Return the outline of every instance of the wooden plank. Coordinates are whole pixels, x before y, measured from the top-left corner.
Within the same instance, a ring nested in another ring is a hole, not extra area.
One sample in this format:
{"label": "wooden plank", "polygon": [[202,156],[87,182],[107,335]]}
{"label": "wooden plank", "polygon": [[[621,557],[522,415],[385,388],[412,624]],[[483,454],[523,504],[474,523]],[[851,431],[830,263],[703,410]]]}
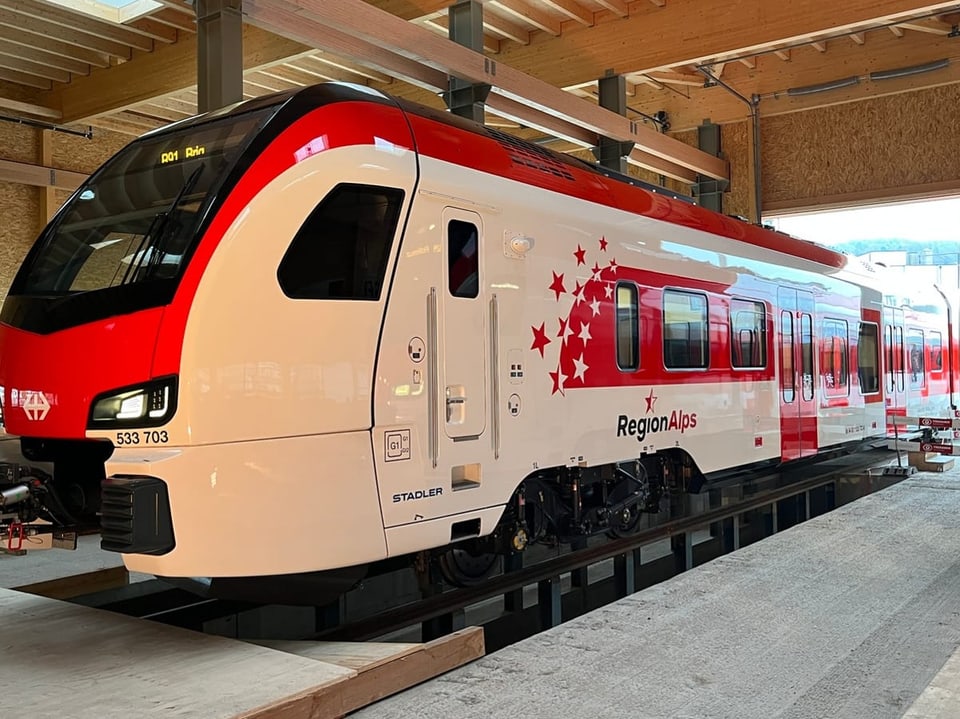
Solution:
{"label": "wooden plank", "polygon": [[[2,0],[3,6],[25,18],[31,18],[55,25],[59,28],[81,31],[95,38],[100,38],[116,45],[126,45],[149,53],[153,48],[152,34],[134,30],[126,26],[68,10],[59,6],[33,0]],[[171,42],[175,39],[175,35],[171,37],[169,28],[160,29],[153,27],[153,31],[162,35]],[[50,34],[55,36],[61,31],[53,27]]]}
{"label": "wooden plank", "polygon": [[73,191],[87,178],[85,174],[25,163],[5,160],[0,160],[0,181],[31,185],[39,187],[46,187],[50,186]]}
{"label": "wooden plank", "polygon": [[[370,45],[377,45],[422,67],[475,82],[491,84],[494,92],[531,107],[541,113],[555,114],[562,119],[607,137],[636,143],[641,151],[714,178],[727,179],[728,167],[726,162],[621,116],[575,97],[536,78],[506,66],[410,23],[384,13],[360,0],[342,0],[335,4],[314,0],[251,0],[244,5],[249,21],[282,34],[293,32],[296,39],[307,38],[309,42],[315,42],[332,31],[347,35]],[[446,77],[432,89],[446,89]]]}
{"label": "wooden plank", "polygon": [[56,25],[48,20],[26,15],[4,8],[0,8],[0,24],[5,26],[48,37],[54,37],[59,40],[73,45],[127,60],[132,56],[131,45],[101,38],[81,30]]}
{"label": "wooden plank", "polygon": [[60,112],[56,109],[30,103],[22,102],[8,98],[0,97],[0,108],[21,114],[53,120],[59,120],[61,116]]}
{"label": "wooden plank", "polygon": [[[96,592],[119,588],[129,583],[129,575],[125,567],[121,565],[56,579],[21,586],[12,588],[18,591],[47,598],[64,600]],[[49,551],[65,551],[53,549]],[[44,220],[45,225],[49,218]]]}
{"label": "wooden plank", "polygon": [[960,179],[946,181],[847,193],[836,195],[827,195],[764,203],[764,213],[771,215],[789,215],[823,211],[823,210],[852,208],[867,205],[888,203],[892,201],[925,200],[952,197],[960,194]]}
{"label": "wooden plank", "polygon": [[[43,96],[43,103],[61,109],[64,123],[87,121],[91,118],[125,109],[137,104],[196,85],[196,50],[194,42],[178,42],[106,70],[94,70],[89,77],[75,78],[71,83]],[[282,62],[312,52],[311,48],[245,24],[243,37],[244,67],[246,71]]]}
{"label": "wooden plank", "polygon": [[[0,39],[19,48],[35,48],[46,53],[97,67],[105,68],[110,66],[110,60],[107,55],[80,47],[40,34],[27,32],[20,28],[0,26]],[[81,74],[88,74],[89,69]],[[69,66],[62,69],[70,70]]]}
{"label": "wooden plank", "polygon": [[16,44],[0,38],[0,53],[31,61],[74,74],[87,75],[91,70],[90,65],[79,60],[54,54],[39,48],[24,44]]}
{"label": "wooden plank", "polygon": [[367,642],[344,642],[281,640],[256,641],[260,645],[314,659],[331,663],[361,672],[370,670],[384,664],[420,651],[423,645],[419,643]]}
{"label": "wooden plank", "polygon": [[308,719],[340,717],[383,698],[484,656],[483,630],[479,627],[470,627],[422,645],[415,651],[392,660],[377,664],[373,667],[315,690],[310,690],[284,700],[239,715],[236,719]]}

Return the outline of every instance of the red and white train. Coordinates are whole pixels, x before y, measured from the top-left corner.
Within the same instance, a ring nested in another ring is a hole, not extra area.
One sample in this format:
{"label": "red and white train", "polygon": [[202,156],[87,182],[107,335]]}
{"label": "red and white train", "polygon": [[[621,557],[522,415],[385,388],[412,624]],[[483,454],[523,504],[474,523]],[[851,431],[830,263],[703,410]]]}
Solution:
{"label": "red and white train", "polygon": [[517,551],[536,541],[562,542],[599,532],[628,533],[665,490],[692,491],[721,474],[810,457],[887,435],[887,413],[942,414],[956,406],[956,308],[936,288],[910,287],[835,251],[718,214],[514,137],[357,86],[330,84],[262,98],[168,126],[132,142],[89,178],[44,230],[19,271],[0,314],[0,379],[6,428],[31,462],[53,462],[53,478],[30,495],[75,519],[100,515],[104,548],[123,553],[128,569],[168,577],[265,577],[352,568],[424,550]]}

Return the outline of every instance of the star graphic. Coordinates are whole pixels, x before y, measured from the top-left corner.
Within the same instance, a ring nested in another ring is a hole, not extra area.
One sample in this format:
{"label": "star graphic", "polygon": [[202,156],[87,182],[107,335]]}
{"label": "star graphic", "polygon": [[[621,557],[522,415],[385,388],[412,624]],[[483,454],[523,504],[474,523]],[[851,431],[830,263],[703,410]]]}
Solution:
{"label": "star graphic", "polygon": [[604,287],[605,299],[612,299],[613,293],[613,288],[610,283],[606,283]]}
{"label": "star graphic", "polygon": [[560,330],[556,336],[562,338],[562,342],[565,346],[569,337],[572,333],[572,329],[569,325],[568,321],[563,318],[558,318]]}
{"label": "star graphic", "polygon": [[585,363],[583,360],[583,356],[582,352],[580,357],[574,359],[575,371],[574,375],[574,379],[578,379],[584,382],[584,377],[586,370],[590,368]]}
{"label": "star graphic", "polygon": [[557,273],[553,272],[553,281],[549,288],[551,290],[555,292],[557,301],[559,301],[560,295],[565,293],[566,291],[563,284],[563,274],[558,275]]}
{"label": "star graphic", "polygon": [[541,323],[539,328],[531,326],[531,328],[534,334],[534,339],[530,349],[539,351],[542,358],[544,355],[544,347],[552,341],[546,336],[545,329],[545,323]]}
{"label": "star graphic", "polygon": [[585,346],[586,344],[592,337],[590,333],[590,323],[582,323],[580,331],[578,334],[578,338],[582,340]]}
{"label": "star graphic", "polygon": [[567,376],[563,374],[559,366],[555,372],[548,372],[553,382],[553,386],[551,395],[559,392],[564,396],[564,383],[567,378]]}
{"label": "star graphic", "polygon": [[577,250],[573,253],[577,260],[577,265],[585,265],[585,254],[586,250],[581,247],[579,243],[578,244]]}
{"label": "star graphic", "polygon": [[595,298],[590,304],[591,310],[594,317],[600,314],[600,302]]}
{"label": "star graphic", "polygon": [[652,389],[651,387],[649,395],[645,399],[647,404],[646,409],[646,413],[651,413],[655,411],[655,403],[658,397],[654,395],[653,387]]}
{"label": "star graphic", "polygon": [[595,263],[593,270],[592,269],[593,275],[593,279],[596,280],[600,278],[602,271],[598,263]]}
{"label": "star graphic", "polygon": [[618,267],[615,258],[609,262],[611,273],[615,275]]}
{"label": "star graphic", "polygon": [[575,306],[578,305],[584,299],[582,294],[584,287],[577,281],[574,289],[572,293],[576,298],[575,302]]}
{"label": "star graphic", "polygon": [[605,252],[607,248],[608,242],[605,238],[606,237],[602,237],[599,242],[600,248],[600,250]]}

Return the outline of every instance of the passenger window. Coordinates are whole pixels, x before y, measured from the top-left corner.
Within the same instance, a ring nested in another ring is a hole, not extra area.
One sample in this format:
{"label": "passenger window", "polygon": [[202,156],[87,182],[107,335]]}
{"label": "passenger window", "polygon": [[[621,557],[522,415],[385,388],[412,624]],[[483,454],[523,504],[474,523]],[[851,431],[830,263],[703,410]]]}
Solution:
{"label": "passenger window", "polygon": [[333,189],[308,216],[288,248],[277,270],[278,281],[284,294],[294,299],[326,299],[379,300],[393,237],[397,226],[404,193],[400,189],[344,184]]}
{"label": "passenger window", "polygon": [[709,361],[708,309],[706,296],[696,293],[668,290],[663,292],[663,336],[664,366],[670,369],[699,369],[708,367]]}
{"label": "passenger window", "polygon": [[860,322],[859,330],[857,354],[859,386],[861,394],[874,394],[879,392],[879,345],[878,341],[879,329],[876,324]]}
{"label": "passenger window", "polygon": [[812,316],[808,313],[801,313],[800,320],[801,382],[803,400],[808,401],[813,400],[814,394],[813,355]]}
{"label": "passenger window", "polygon": [[639,366],[639,331],[638,308],[638,289],[636,285],[628,283],[618,283],[616,287],[616,319],[617,359],[618,367],[622,370],[636,370]]}
{"label": "passenger window", "polygon": [[942,333],[938,331],[931,331],[929,334],[929,363],[930,371],[938,373],[943,371],[942,337]]}
{"label": "passenger window", "polygon": [[794,346],[794,339],[793,316],[791,312],[781,311],[781,389],[784,403],[792,403],[795,398]]}
{"label": "passenger window", "polygon": [[733,299],[730,303],[731,360],[733,368],[762,368],[766,366],[766,324],[765,309],[762,302]]}
{"label": "passenger window", "polygon": [[821,348],[821,357],[820,368],[825,397],[847,396],[849,380],[847,323],[841,320],[825,319],[823,323],[823,334]]}
{"label": "passenger window", "polygon": [[924,333],[918,329],[908,329],[906,334],[907,350],[909,360],[910,384],[911,388],[922,388],[925,384],[925,370]]}
{"label": "passenger window", "polygon": [[473,223],[457,220],[451,220],[448,225],[448,251],[449,291],[454,297],[469,298],[477,298],[479,291],[479,235],[477,227]]}

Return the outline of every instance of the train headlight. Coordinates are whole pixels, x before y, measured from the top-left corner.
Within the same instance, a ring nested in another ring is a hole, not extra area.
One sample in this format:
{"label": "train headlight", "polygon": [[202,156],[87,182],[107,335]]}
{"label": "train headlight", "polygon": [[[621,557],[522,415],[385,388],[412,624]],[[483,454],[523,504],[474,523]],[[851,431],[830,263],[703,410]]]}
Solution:
{"label": "train headlight", "polygon": [[141,385],[114,390],[97,396],[93,403],[88,428],[93,429],[133,426],[141,427],[162,425],[172,417],[176,409],[177,377],[167,377]]}

